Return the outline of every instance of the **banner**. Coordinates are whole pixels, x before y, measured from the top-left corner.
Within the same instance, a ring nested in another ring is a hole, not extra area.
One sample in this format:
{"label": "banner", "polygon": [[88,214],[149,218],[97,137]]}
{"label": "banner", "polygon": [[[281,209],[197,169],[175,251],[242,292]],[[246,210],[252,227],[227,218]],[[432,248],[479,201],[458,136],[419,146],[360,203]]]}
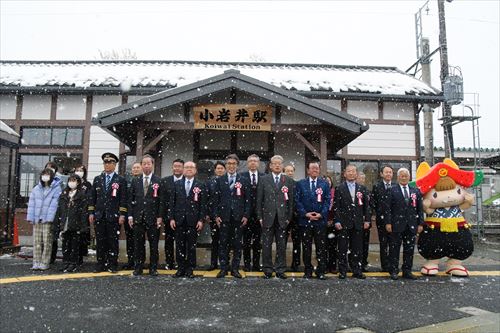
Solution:
{"label": "banner", "polygon": [[195,106],[192,108],[194,115],[194,129],[222,130],[239,131],[271,131],[272,113],[273,107],[269,105],[230,104],[211,104]]}

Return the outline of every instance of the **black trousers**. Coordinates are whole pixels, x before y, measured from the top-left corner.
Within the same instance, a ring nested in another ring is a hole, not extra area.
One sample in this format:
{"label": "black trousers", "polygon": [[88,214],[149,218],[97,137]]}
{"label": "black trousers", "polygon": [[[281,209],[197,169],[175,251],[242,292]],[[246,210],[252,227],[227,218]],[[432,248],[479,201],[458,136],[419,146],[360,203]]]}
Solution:
{"label": "black trousers", "polygon": [[442,232],[438,229],[431,229],[427,226],[424,226],[423,232],[419,234],[418,247],[419,252],[425,259],[432,260],[448,257],[452,259],[465,260],[473,253],[474,247],[472,235],[469,229],[459,229],[458,232]]}
{"label": "black trousers", "polygon": [[211,236],[211,266],[216,267],[218,266],[219,262],[219,250],[220,234],[220,230],[216,223],[214,222],[210,222]]}
{"label": "black trousers", "polygon": [[385,228],[385,224],[382,223],[382,221],[377,221],[377,228],[379,241],[380,253],[380,259],[381,269],[384,271],[389,271],[389,258],[388,260],[389,252],[389,247],[388,236],[387,232]]}
{"label": "black trousers", "polygon": [[248,220],[247,226],[243,229],[243,250],[244,264],[246,268],[251,266],[255,269],[260,267],[261,245],[261,236],[262,230],[259,220],[258,222],[255,217]]}
{"label": "black trousers", "polygon": [[335,230],[334,226],[328,226],[326,229],[325,253],[327,269],[330,270],[336,270],[337,268],[338,252],[337,245],[338,247],[339,232]]}
{"label": "black trousers", "polygon": [[118,221],[108,221],[104,219],[96,221],[96,243],[97,261],[98,265],[102,266],[106,266],[110,267],[117,268],[117,262],[119,251],[119,234],[120,226]]}
{"label": "black trousers", "polygon": [[346,273],[348,268],[347,252],[349,248],[349,243],[351,246],[351,250],[350,259],[352,272],[355,274],[361,273],[361,259],[362,253],[363,231],[362,229],[358,230],[353,228],[348,229],[344,228],[339,231],[338,247],[339,263],[339,273]]}
{"label": "black trousers", "polygon": [[62,240],[63,263],[68,264],[77,265],[79,264],[79,260],[81,241],[82,238],[80,233],[73,231],[68,230],[63,233]]}
{"label": "black trousers", "polygon": [[303,260],[306,273],[312,273],[313,269],[312,260],[312,243],[314,239],[316,251],[317,266],[316,273],[318,275],[324,274],[326,271],[326,258],[325,253],[326,243],[326,226],[313,225],[306,227],[301,227],[300,229],[302,233],[303,256]]}
{"label": "black trousers", "polygon": [[88,250],[90,243],[91,238],[90,227],[89,227],[87,231],[81,233],[80,236],[80,249],[79,254],[78,263],[80,266],[83,262],[83,258],[84,256],[88,256]]}
{"label": "black trousers", "polygon": [[174,250],[175,236],[176,232],[171,228],[168,221],[167,222],[164,229],[165,233],[164,237],[165,239],[164,243],[165,259],[166,265],[172,267],[175,265]]}
{"label": "black trousers", "polygon": [[126,247],[128,264],[132,266],[132,268],[135,264],[134,255],[134,246],[135,240],[133,228],[131,228],[127,220],[124,224],[124,228],[126,237]]}
{"label": "black trousers", "polygon": [[389,272],[394,273],[399,273],[399,258],[401,243],[403,243],[403,262],[402,269],[403,273],[407,273],[411,272],[413,264],[413,260],[416,236],[415,230],[413,230],[407,225],[404,231],[400,232],[396,232],[388,233],[389,243],[389,259],[390,261]]}
{"label": "black trousers", "polygon": [[288,240],[288,234],[290,234],[292,242],[292,261],[291,265],[294,269],[300,266],[301,260],[302,233],[296,221],[295,216],[290,222],[287,227],[287,242]]}
{"label": "black trousers", "polygon": [[177,224],[175,232],[176,254],[177,262],[179,271],[187,273],[191,273],[195,269],[196,263],[196,256],[197,234],[196,228],[193,226],[188,226],[184,224]]}
{"label": "black trousers", "polygon": [[[272,226],[268,228],[262,228],[262,247],[263,271],[267,274],[271,274],[274,268],[276,273],[284,273],[286,268],[286,240],[287,236],[286,229],[280,226],[276,217]],[[272,254],[272,244],[274,240],[276,243],[276,248],[275,265],[273,265]]]}
{"label": "black trousers", "polygon": [[241,221],[237,221],[231,216],[229,221],[223,221],[220,225],[220,234],[219,257],[221,270],[229,271],[229,255],[231,248],[233,252],[231,267],[231,270],[238,270],[240,265],[242,244],[243,229],[245,229],[241,227]]}
{"label": "black trousers", "polygon": [[157,268],[159,255],[158,246],[160,234],[160,230],[156,227],[156,223],[149,224],[145,223],[140,223],[134,222],[133,228],[134,236],[134,250],[135,268],[141,269],[144,265],[145,259],[145,235],[147,234],[149,244],[150,254],[150,269],[154,268],[155,269]]}
{"label": "black trousers", "polygon": [[53,264],[55,261],[57,257],[58,245],[58,237],[54,237],[52,245],[51,253],[50,264]]}
{"label": "black trousers", "polygon": [[362,267],[366,267],[368,264],[369,247],[370,241],[370,232],[371,224],[369,229],[364,229],[363,232],[363,239],[362,258]]}

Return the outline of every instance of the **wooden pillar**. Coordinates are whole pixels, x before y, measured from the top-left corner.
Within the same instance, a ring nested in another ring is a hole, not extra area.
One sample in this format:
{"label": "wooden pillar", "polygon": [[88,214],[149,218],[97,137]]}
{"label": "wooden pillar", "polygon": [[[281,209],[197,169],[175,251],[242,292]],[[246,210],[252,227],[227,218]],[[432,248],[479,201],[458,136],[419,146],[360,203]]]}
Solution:
{"label": "wooden pillar", "polygon": [[141,159],[143,154],[144,136],[144,129],[138,129],[137,133],[136,148],[136,158],[139,162]]}
{"label": "wooden pillar", "polygon": [[326,176],[327,172],[327,155],[328,157],[327,150],[327,138],[323,130],[320,133],[320,162],[321,174]]}

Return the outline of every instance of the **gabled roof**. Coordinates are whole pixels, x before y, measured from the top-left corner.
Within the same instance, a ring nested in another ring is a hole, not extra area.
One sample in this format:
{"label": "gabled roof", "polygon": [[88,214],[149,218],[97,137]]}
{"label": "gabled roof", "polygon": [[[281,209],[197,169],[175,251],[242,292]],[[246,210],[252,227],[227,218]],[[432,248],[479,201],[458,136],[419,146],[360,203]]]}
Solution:
{"label": "gabled roof", "polygon": [[277,87],[242,74],[235,70],[228,70],[222,74],[187,85],[171,89],[101,112],[92,121],[115,135],[120,124],[126,124],[168,107],[192,101],[198,98],[224,90],[235,89],[261,98],[272,104],[283,106],[317,119],[322,123],[335,127],[342,138],[339,142],[340,147],[353,140],[368,129],[368,125],[358,118],[324,104],[320,103],[291,91]]}
{"label": "gabled roof", "polygon": [[317,64],[269,63],[190,61],[150,61],[130,60],[128,61],[0,61],[0,91],[27,91],[39,90],[48,92],[55,90],[60,91],[69,90],[73,92],[82,91],[113,91],[150,92],[179,87],[211,77],[229,69],[236,69],[242,73],[281,88],[302,93],[317,94],[325,93],[334,96],[355,96],[368,95],[402,97],[412,100],[441,100],[441,92],[434,88],[394,67],[366,66],[349,66]]}

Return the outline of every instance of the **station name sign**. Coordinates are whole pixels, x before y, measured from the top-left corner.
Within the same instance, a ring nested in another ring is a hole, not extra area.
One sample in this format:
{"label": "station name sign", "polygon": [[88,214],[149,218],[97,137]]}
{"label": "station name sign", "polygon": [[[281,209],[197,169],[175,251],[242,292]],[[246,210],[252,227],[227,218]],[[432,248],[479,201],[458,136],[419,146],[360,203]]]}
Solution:
{"label": "station name sign", "polygon": [[258,105],[240,104],[210,104],[206,105],[193,106],[194,120],[194,129],[242,131],[271,131],[272,113],[273,107],[270,105],[256,104]]}

